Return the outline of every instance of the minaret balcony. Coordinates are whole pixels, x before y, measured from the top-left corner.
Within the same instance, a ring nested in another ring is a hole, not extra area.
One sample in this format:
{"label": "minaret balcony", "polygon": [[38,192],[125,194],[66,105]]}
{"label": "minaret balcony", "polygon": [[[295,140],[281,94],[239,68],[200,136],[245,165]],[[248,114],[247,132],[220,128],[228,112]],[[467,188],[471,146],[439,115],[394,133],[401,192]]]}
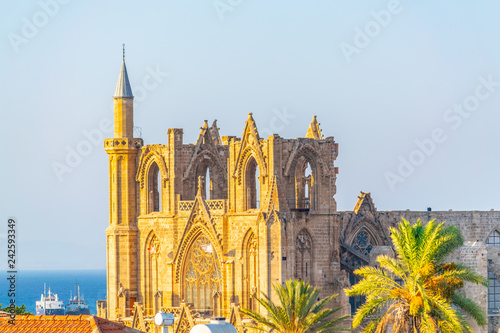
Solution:
{"label": "minaret balcony", "polygon": [[137,149],[142,147],[144,143],[143,144],[143,139],[139,138],[112,138],[108,139],[104,139],[104,146],[105,150],[127,149]]}

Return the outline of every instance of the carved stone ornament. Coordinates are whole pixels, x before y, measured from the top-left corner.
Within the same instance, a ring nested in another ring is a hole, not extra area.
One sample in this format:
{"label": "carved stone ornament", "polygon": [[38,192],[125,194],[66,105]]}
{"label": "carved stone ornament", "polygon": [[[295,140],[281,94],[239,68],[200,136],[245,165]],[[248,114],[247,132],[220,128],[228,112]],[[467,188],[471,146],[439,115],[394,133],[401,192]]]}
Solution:
{"label": "carved stone ornament", "polygon": [[311,249],[311,241],[309,233],[304,229],[298,234],[296,241],[296,245],[297,249],[301,252],[310,251]]}

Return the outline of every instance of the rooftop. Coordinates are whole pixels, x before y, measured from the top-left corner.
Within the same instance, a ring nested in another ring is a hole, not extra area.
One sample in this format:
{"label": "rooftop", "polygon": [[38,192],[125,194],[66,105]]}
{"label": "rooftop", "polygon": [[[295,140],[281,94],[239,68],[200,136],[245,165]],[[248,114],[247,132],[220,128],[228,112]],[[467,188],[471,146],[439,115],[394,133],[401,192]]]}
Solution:
{"label": "rooftop", "polygon": [[10,316],[4,314],[0,314],[0,332],[36,332],[40,331],[47,332],[84,333],[119,333],[123,332],[132,333],[141,333],[142,331],[125,326],[124,324],[115,322],[95,316],[89,315],[59,315],[47,316],[25,315],[17,315],[13,324],[9,323]]}

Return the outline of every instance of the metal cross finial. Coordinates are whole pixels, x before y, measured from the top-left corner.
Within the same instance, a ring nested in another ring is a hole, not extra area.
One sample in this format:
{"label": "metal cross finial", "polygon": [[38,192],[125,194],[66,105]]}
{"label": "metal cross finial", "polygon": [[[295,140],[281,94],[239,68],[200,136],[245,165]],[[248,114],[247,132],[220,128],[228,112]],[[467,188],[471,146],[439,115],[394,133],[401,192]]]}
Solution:
{"label": "metal cross finial", "polygon": [[123,50],[123,61],[125,61],[125,44],[124,43],[122,44]]}

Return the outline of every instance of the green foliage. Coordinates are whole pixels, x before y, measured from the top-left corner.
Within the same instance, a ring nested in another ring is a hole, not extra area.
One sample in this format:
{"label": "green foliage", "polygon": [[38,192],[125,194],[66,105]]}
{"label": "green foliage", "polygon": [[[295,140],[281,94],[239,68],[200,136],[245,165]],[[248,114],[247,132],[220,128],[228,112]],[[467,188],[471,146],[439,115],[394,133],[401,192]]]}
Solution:
{"label": "green foliage", "polygon": [[419,219],[413,226],[404,218],[397,228],[390,228],[391,236],[397,257],[380,256],[377,258],[380,268],[365,266],[355,271],[362,279],[359,283],[345,290],[348,296],[361,295],[366,296],[366,302],[357,311],[353,320],[354,329],[365,321],[370,321],[361,332],[386,332],[392,326],[393,333],[404,332],[472,332],[462,313],[468,314],[481,326],[488,324],[486,315],[477,304],[457,293],[467,282],[487,286],[487,280],[464,265],[444,262],[446,257],[463,245],[463,239],[459,229],[454,226],[434,223],[434,219],[424,227]]}
{"label": "green foliage", "polygon": [[[32,314],[28,311],[26,311],[26,307],[24,304],[20,306],[15,306],[14,311],[15,314],[18,315],[30,315]],[[9,307],[2,308],[2,304],[0,304],[0,311],[11,313],[11,308]]]}
{"label": "green foliage", "polygon": [[330,317],[341,309],[341,307],[333,309],[324,309],[325,306],[334,299],[337,295],[333,295],[316,302],[320,290],[303,281],[293,280],[288,280],[285,285],[275,284],[273,288],[279,300],[278,306],[272,302],[269,296],[262,293],[262,298],[255,298],[260,305],[268,312],[267,316],[262,315],[257,312],[246,309],[240,309],[241,313],[245,314],[261,325],[259,326],[244,326],[262,331],[270,331],[284,333],[325,333],[337,331],[346,331],[350,328],[336,326],[350,316],[341,316],[334,318]]}

